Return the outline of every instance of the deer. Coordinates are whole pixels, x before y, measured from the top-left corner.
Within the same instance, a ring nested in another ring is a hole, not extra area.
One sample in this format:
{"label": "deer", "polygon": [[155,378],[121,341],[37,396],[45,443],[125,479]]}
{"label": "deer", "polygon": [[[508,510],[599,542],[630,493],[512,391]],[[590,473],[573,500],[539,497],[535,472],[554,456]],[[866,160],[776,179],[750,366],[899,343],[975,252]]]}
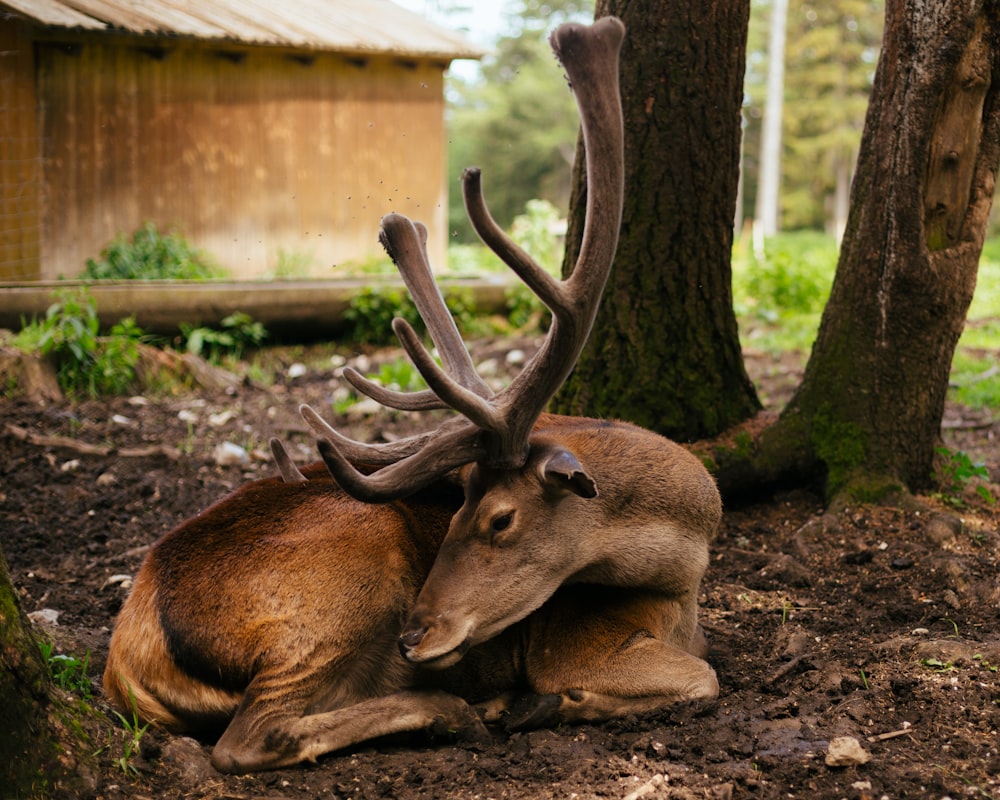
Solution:
{"label": "deer", "polygon": [[544,410],[573,367],[590,332],[616,251],[624,194],[624,150],[617,63],[625,26],[608,16],[590,25],[567,24],[555,29],[550,42],[567,75],[580,112],[588,184],[584,229],[574,270],[564,280],[551,277],[505,234],[486,209],[478,169],[462,175],[467,212],[479,236],[552,311],[551,325],[538,350],[508,386],[495,392],[478,374],[428,265],[426,228],[397,213],[382,218],[380,238],[414,299],[442,365],[410,325],[396,318],[392,328],[429,388],[416,392],[391,391],[347,368],[345,380],[386,407],[405,411],[452,410],[437,428],[392,442],[364,443],[342,435],[307,404],[299,411],[315,432],[321,461],[299,468],[277,438],[270,441],[279,475],[250,482],[169,532],[150,549],[116,620],[102,682],[112,705],[170,731],[217,736],[210,760],[221,772],[242,773],[290,766],[391,734],[423,731],[491,742],[490,725],[518,729],[565,723],[595,722],[687,703],[712,705],[720,689],[698,618],[698,592],[722,513],[717,485],[698,458],[677,443],[629,423],[550,414]]}

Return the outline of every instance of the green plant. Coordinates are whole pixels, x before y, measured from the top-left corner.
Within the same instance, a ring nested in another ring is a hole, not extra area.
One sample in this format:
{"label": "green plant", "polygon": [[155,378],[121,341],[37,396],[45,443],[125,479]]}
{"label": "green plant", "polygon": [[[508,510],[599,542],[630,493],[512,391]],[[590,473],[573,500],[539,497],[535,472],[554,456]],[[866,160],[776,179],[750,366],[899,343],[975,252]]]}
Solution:
{"label": "green plant", "polygon": [[367,376],[374,379],[384,387],[398,391],[412,392],[428,388],[416,367],[405,356],[384,363],[380,366],[377,374]]}
{"label": "green plant", "polygon": [[[352,298],[343,316],[350,326],[352,340],[358,343],[380,346],[396,344],[396,339],[391,326],[394,318],[399,317],[404,319],[421,335],[425,334],[426,328],[412,299],[404,289],[394,286],[373,286],[364,288]],[[474,332],[480,330],[472,298],[466,293],[453,291],[445,293],[445,303],[461,331]]]}
{"label": "green plant", "polygon": [[[985,408],[1000,409],[1000,370],[997,366],[995,355],[980,357],[964,350],[957,350],[953,359],[949,383],[949,394],[959,403],[977,409]],[[994,335],[993,345],[1000,345],[1000,336]]]}
{"label": "green plant", "polygon": [[766,242],[763,260],[758,260],[745,244],[735,249],[733,255],[733,281],[734,305],[739,315],[754,315],[768,322],[775,322],[790,314],[814,314],[821,311],[827,300],[837,261],[837,247],[833,238],[810,232],[800,232],[773,237]]}
{"label": "green plant", "polygon": [[239,360],[247,347],[258,347],[268,335],[264,326],[244,312],[235,312],[221,320],[219,329],[185,323],[180,323],[183,345],[188,352],[218,363],[225,354]]}
{"label": "green plant", "polygon": [[153,222],[147,222],[129,238],[122,234],[118,236],[103,249],[99,260],[88,259],[81,278],[93,280],[142,280],[165,279],[204,280],[222,274],[205,253],[192,247],[180,233],[173,231],[162,234]]}
{"label": "green plant", "polygon": [[515,217],[510,230],[511,238],[534,258],[537,263],[553,275],[558,275],[563,255],[563,240],[565,233],[566,223],[556,207],[546,200],[533,199],[526,202],[524,213]]}
{"label": "green plant", "polygon": [[144,725],[140,725],[137,706],[133,692],[130,686],[129,691],[129,697],[131,709],[131,719],[116,710],[112,711],[121,723],[126,734],[124,742],[122,755],[117,758],[114,763],[118,766],[122,773],[136,775],[138,771],[132,762],[132,758],[140,751],[141,741],[152,722],[148,722]]}
{"label": "green plant", "polygon": [[48,666],[50,674],[55,684],[61,688],[79,694],[88,700],[92,695],[90,679],[87,673],[89,665],[89,650],[82,659],[73,655],[56,653],[54,644],[49,641],[39,641],[39,647]]}
{"label": "green plant", "polygon": [[[941,488],[940,497],[946,502],[958,507],[963,507],[962,494],[970,481],[977,478],[989,480],[989,473],[984,464],[974,463],[965,451],[953,451],[945,447],[940,447],[935,450],[939,457],[936,461],[935,476]],[[993,504],[995,499],[988,487],[978,483],[974,488],[980,498],[988,504]]]}
{"label": "green plant", "polygon": [[397,317],[403,318],[418,330],[422,330],[422,323],[415,305],[409,295],[402,289],[396,287],[375,286],[364,288],[352,298],[344,316],[351,328],[351,338],[360,344],[381,345],[393,344],[396,340],[391,327],[392,320]]}
{"label": "green plant", "polygon": [[43,320],[25,323],[13,342],[15,346],[28,352],[37,352],[56,361],[58,382],[63,391],[70,395],[85,394],[93,397],[127,392],[135,382],[135,367],[139,358],[139,342],[144,334],[131,317],[113,325],[108,336],[99,337],[100,326],[95,300],[84,290],[57,292],[57,302],[49,307]]}

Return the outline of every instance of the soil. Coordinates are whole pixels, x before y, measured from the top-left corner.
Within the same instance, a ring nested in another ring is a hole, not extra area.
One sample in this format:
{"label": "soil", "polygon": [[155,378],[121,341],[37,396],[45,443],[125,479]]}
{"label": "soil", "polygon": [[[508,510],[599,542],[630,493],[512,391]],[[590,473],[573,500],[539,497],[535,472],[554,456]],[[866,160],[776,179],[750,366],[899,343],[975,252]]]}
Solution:
{"label": "soil", "polygon": [[[84,796],[99,798],[680,798],[1000,798],[1000,508],[981,498],[971,480],[958,498],[928,495],[912,510],[864,507],[827,514],[819,496],[805,488],[727,510],[702,591],[703,619],[722,689],[717,705],[697,712],[687,709],[605,723],[509,734],[496,730],[493,744],[468,746],[427,735],[392,739],[324,757],[316,764],[237,778],[216,773],[207,762],[211,744],[148,730],[138,753],[122,760],[125,731],[113,715],[95,732],[96,767]],[[173,394],[79,402],[0,399],[3,429],[0,439],[0,541],[25,610],[62,653],[89,654],[96,706],[104,711],[98,688],[112,622],[147,548],[161,535],[247,480],[275,473],[264,444],[271,435],[282,437],[299,463],[314,460],[313,441],[296,410],[307,401],[360,438],[404,433],[414,421],[385,412],[353,419],[333,417],[330,402],[338,384],[328,348],[296,348],[268,353],[279,377],[265,386],[243,378]],[[987,414],[949,405],[944,427],[948,446],[987,464],[994,496],[1000,479],[999,423]],[[771,407],[778,409],[799,378],[799,358],[779,363],[749,352],[748,366]],[[475,357],[506,371],[508,345],[478,342]],[[228,442],[249,451],[247,463],[217,464],[216,447]],[[859,746],[843,765],[829,762],[842,736]],[[374,364],[396,353],[366,355]]]}

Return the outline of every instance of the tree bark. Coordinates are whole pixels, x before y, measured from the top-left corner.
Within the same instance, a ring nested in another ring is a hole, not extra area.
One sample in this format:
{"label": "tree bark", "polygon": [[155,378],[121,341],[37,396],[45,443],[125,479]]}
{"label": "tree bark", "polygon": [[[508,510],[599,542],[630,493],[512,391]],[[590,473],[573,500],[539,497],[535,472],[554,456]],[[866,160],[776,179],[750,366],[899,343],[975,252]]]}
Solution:
{"label": "tree bark", "polygon": [[[851,196],[851,209],[833,287],[802,382],[778,422],[761,435],[753,463],[755,480],[823,475],[829,495],[870,501],[930,484],[952,359],[972,297],[993,194],[1000,144],[1000,93],[996,79],[1000,65],[1000,12],[994,2],[957,0],[887,0],[883,48],[878,65]],[[720,472],[723,481],[747,477],[746,465],[737,463],[732,473]]]}
{"label": "tree bark", "polygon": [[[620,65],[626,152],[626,194],[621,237],[614,267],[594,329],[573,374],[553,403],[563,413],[626,419],[683,441],[714,435],[754,414],[761,407],[744,368],[732,304],[730,261],[740,156],[742,87],[749,8],[748,0],[663,0],[653,3],[599,0],[595,16],[619,16],[628,28]],[[564,274],[572,271],[582,231],[586,186],[579,152],[576,163]]]}
{"label": "tree bark", "polygon": [[85,763],[94,748],[80,729],[78,720],[90,710],[71,708],[54,696],[47,667],[19,604],[3,554],[0,549],[0,707],[3,711],[3,722],[0,726],[0,786],[3,798],[75,796],[94,779]]}

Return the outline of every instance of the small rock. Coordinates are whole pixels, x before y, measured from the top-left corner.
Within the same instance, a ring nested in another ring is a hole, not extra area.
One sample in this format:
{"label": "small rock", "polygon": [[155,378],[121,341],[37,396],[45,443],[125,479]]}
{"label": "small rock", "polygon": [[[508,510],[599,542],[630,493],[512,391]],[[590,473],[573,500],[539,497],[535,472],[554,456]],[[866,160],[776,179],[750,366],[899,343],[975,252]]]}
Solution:
{"label": "small rock", "polygon": [[927,521],[925,531],[928,538],[935,544],[940,545],[951,544],[963,530],[963,522],[959,516],[949,513],[938,513],[931,516]]}
{"label": "small rock", "polygon": [[102,487],[110,486],[117,483],[117,478],[115,474],[111,472],[104,472],[96,478],[95,482],[97,486]]}
{"label": "small rock", "polygon": [[208,421],[211,426],[218,428],[225,425],[237,416],[236,412],[231,409],[225,409],[227,410],[212,414],[208,417]]}
{"label": "small rock", "polygon": [[490,358],[483,361],[477,365],[476,370],[483,379],[495,377],[499,372],[499,362],[494,358]]}
{"label": "small rock", "polygon": [[198,414],[188,409],[183,409],[178,412],[177,416],[180,421],[190,424],[196,424],[199,420]]}
{"label": "small rock", "polygon": [[127,427],[132,425],[133,423],[132,419],[123,415],[117,414],[112,416],[111,421],[116,424]]}
{"label": "small rock", "polygon": [[27,614],[28,619],[36,623],[54,625],[58,625],[58,619],[62,612],[58,610],[49,608],[45,608],[31,612]]}
{"label": "small rock", "polygon": [[506,363],[510,366],[520,366],[524,364],[526,357],[524,350],[514,348],[508,352],[505,359]]}
{"label": "small rock", "polygon": [[305,364],[297,362],[290,365],[287,370],[286,373],[288,379],[293,380],[304,376],[308,373],[308,369]]}
{"label": "small rock", "polygon": [[849,736],[843,736],[832,739],[829,744],[825,762],[827,766],[836,767],[856,766],[867,763],[870,759],[870,754],[864,749],[856,738]]}
{"label": "small rock", "polygon": [[363,398],[351,406],[345,413],[348,420],[355,421],[363,419],[367,417],[379,414],[384,410],[382,405],[373,399],[369,398]]}
{"label": "small rock", "polygon": [[189,786],[198,786],[217,776],[202,746],[195,739],[188,737],[178,737],[170,740],[163,746],[161,760],[175,769],[181,782]]}
{"label": "small rock", "polygon": [[60,471],[65,472],[73,472],[79,468],[81,463],[79,459],[72,459],[67,461],[60,465]]}
{"label": "small rock", "polygon": [[346,365],[347,361],[345,357],[339,354],[335,354],[330,357],[331,366],[336,369],[341,368]]}
{"label": "small rock", "polygon": [[240,446],[230,442],[222,442],[216,446],[213,452],[215,463],[220,466],[228,466],[245,464],[249,462],[249,456],[246,450]]}
{"label": "small rock", "polygon": [[143,407],[149,405],[148,399],[142,396],[132,396],[127,401],[129,405],[136,407]]}

